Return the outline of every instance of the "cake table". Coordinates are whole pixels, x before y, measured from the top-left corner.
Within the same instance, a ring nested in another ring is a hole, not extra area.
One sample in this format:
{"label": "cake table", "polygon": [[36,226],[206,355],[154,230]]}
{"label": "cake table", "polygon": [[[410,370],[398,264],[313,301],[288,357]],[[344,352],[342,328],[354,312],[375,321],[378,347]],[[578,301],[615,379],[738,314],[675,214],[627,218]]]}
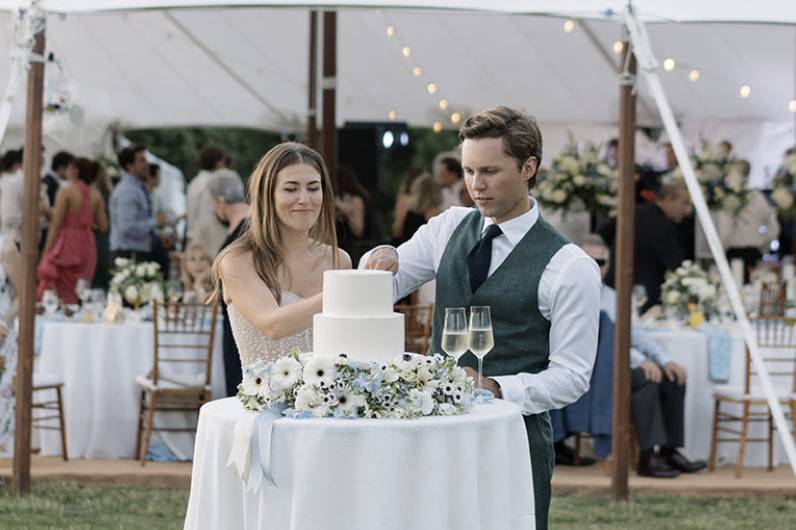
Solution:
{"label": "cake table", "polygon": [[384,419],[278,419],[273,428],[271,460],[274,487],[264,481],[259,491],[248,494],[234,466],[227,466],[236,421],[247,413],[235,397],[210,402],[201,409],[194,455],[190,497],[184,529],[311,530],[447,530],[525,530],[534,528],[534,509],[530,459],[526,432],[519,408],[502,400],[476,406],[470,414],[458,416],[436,416],[410,420]]}

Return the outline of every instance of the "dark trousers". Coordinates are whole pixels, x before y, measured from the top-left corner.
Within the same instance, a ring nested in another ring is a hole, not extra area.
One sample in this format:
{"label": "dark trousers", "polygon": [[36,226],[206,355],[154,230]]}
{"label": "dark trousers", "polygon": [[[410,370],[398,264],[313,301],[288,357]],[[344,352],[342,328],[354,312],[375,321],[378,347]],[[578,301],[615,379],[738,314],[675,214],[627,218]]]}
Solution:
{"label": "dark trousers", "polygon": [[685,386],[669,381],[664,373],[660,383],[655,383],[647,379],[642,368],[631,369],[631,413],[636,432],[639,448],[643,450],[659,446],[670,448],[682,447],[684,442],[684,408]]}
{"label": "dark trousers", "polygon": [[549,414],[545,412],[537,415],[523,416],[528,437],[531,457],[536,529],[544,530],[548,528],[549,511],[551,496],[551,483],[555,458],[552,437],[552,429]]}

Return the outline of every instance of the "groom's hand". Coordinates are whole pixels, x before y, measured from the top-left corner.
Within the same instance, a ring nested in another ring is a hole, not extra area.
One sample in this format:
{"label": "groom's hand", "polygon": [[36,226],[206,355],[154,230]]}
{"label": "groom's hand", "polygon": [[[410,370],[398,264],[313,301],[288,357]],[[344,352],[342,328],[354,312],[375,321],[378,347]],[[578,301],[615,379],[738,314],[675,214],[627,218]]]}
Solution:
{"label": "groom's hand", "polygon": [[394,275],[398,270],[398,255],[396,250],[391,247],[381,247],[373,251],[370,255],[364,269],[391,271]]}
{"label": "groom's hand", "polygon": [[[493,379],[485,377],[481,378],[481,388],[489,391],[493,393],[496,398],[501,399],[502,395],[501,389],[497,382]],[[464,367],[465,372],[476,381],[476,385],[478,382],[478,375],[477,371],[469,367]]]}

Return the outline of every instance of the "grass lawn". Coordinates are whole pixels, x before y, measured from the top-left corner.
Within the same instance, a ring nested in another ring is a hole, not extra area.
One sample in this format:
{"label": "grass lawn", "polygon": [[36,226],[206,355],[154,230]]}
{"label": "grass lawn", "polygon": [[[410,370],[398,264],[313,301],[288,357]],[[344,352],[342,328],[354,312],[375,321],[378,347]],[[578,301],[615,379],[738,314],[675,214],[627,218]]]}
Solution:
{"label": "grass lawn", "polygon": [[[641,529],[645,530],[672,529],[728,530],[733,529],[783,529],[796,528],[796,499],[778,500],[755,498],[711,498],[687,496],[655,495],[636,496],[627,504],[615,505],[606,497],[577,495],[564,496],[558,495],[553,498],[551,525],[552,529]],[[188,495],[186,490],[134,487],[103,487],[68,484],[34,484],[32,496],[17,500],[9,494],[8,484],[0,485],[0,528],[5,530],[40,529],[178,529],[182,526]]]}

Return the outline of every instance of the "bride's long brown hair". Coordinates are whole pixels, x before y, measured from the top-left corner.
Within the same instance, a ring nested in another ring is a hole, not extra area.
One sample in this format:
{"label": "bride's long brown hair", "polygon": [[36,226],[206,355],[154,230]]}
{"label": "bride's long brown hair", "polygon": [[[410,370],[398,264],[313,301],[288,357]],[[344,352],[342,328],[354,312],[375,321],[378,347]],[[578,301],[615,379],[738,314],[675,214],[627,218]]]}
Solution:
{"label": "bride's long brown hair", "polygon": [[281,304],[281,291],[278,281],[278,273],[285,260],[285,251],[280,229],[282,224],[277,215],[273,198],[279,172],[292,165],[306,164],[315,168],[321,176],[322,204],[318,220],[310,231],[309,237],[318,244],[331,245],[333,269],[338,267],[338,249],[335,226],[335,202],[328,171],[322,157],[314,150],[300,143],[288,142],[273,147],[259,161],[248,181],[248,195],[250,199],[250,218],[244,233],[215,258],[212,268],[213,292],[210,296],[208,303],[218,303],[222,297],[221,290],[220,263],[228,254],[251,251],[253,256],[253,263],[258,275],[273,294],[277,302]]}

